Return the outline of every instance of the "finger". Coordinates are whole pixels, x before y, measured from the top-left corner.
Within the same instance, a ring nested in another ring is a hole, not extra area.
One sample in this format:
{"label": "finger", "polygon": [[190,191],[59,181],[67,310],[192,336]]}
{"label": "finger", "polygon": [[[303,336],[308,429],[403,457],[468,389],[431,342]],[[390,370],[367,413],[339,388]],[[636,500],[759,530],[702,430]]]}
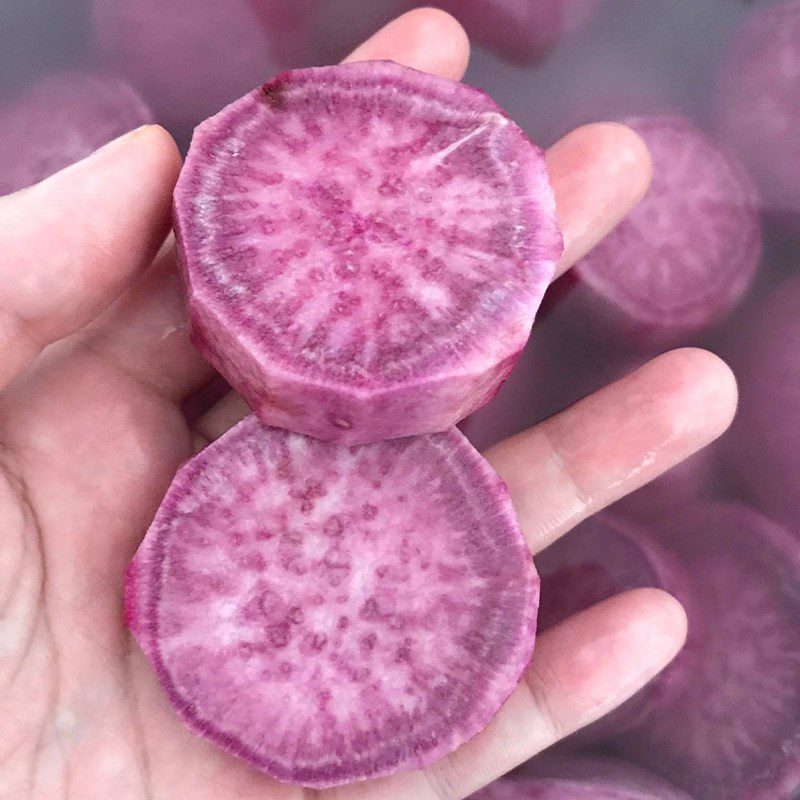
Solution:
{"label": "finger", "polygon": [[647,147],[637,133],[623,125],[615,123],[596,123],[577,128],[551,147],[547,154],[547,164],[556,198],[557,211],[564,240],[565,249],[556,271],[556,277],[566,271],[610,233],[644,196],[652,179],[652,167]]}
{"label": "finger", "polygon": [[[167,395],[179,400],[203,386],[213,374],[211,367],[197,355],[189,341],[185,302],[179,288],[178,271],[174,250],[170,249],[164,256],[162,265],[153,275],[149,275],[92,329],[87,340],[95,354],[110,361],[119,368],[143,383],[157,387]],[[459,79],[465,71],[470,48],[463,29],[450,15],[435,9],[417,9],[391,22],[350,55],[346,61],[369,59],[389,59],[444,77]]]}
{"label": "finger", "polygon": [[161,396],[178,402],[191,390],[198,390],[213,377],[214,371],[189,341],[189,323],[184,300],[184,290],[176,266],[174,239],[171,235],[150,269],[131,290],[77,337],[76,341],[108,364],[155,389]]}
{"label": "finger", "polygon": [[584,519],[650,481],[718,437],[730,425],[737,403],[736,381],[730,369],[719,358],[706,351],[690,348],[669,352],[546,421],[487,450],[486,457],[508,485],[520,525],[535,554]]}
{"label": "finger", "polygon": [[450,14],[435,8],[421,8],[406,13],[388,24],[345,59],[344,63],[357,61],[389,59],[419,70],[459,81],[466,71],[470,53],[469,40],[462,26]]}
{"label": "finger", "polygon": [[539,637],[530,670],[487,728],[472,740],[428,769],[332,791],[331,800],[460,800],[575,731],[591,723],[621,704],[666,666],[682,646],[686,633],[686,615],[678,602],[658,589],[639,589],[619,595],[574,616]]}
{"label": "finger", "polygon": [[0,199],[0,238],[4,242],[0,258],[0,386],[4,385],[34,359],[45,346],[72,333],[89,322],[124,290],[131,280],[151,262],[168,231],[172,191],[180,168],[180,156],[170,136],[158,126],[147,126],[118,139],[80,163],[27,190]]}
{"label": "finger", "polygon": [[242,397],[236,392],[230,392],[212,407],[208,412],[201,416],[194,427],[194,431],[198,438],[198,443],[201,448],[214,441],[252,412]]}

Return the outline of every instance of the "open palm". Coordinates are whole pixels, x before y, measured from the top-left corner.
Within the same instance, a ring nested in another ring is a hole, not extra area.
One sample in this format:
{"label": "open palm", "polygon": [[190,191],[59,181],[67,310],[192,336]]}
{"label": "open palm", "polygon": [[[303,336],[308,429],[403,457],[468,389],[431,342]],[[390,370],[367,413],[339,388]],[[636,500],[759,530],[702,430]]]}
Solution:
{"label": "open palm", "polygon": [[[91,158],[33,188],[0,200],[0,478],[0,799],[276,800],[319,796],[348,800],[457,800],[620,703],[663,667],[682,644],[686,620],[677,602],[656,590],[640,590],[609,600],[543,635],[526,678],[485,732],[430,769],[319,793],[280,785],[187,732],[171,709],[147,663],[123,624],[122,577],[178,465],[246,412],[238,397],[225,398],[190,428],[180,406],[214,376],[188,342],[178,278],[168,236],[171,193],[181,164],[176,148],[164,130],[151,125],[111,144]],[[646,482],[719,434],[729,422],[735,403],[735,386],[727,368],[710,354],[686,349],[662,356],[638,372],[533,429],[493,448],[487,455],[507,483],[534,553],[591,513]],[[646,190],[650,165],[640,140],[620,125],[583,127],[558,143],[548,154],[566,245],[564,270],[612,228]],[[388,58],[450,77],[461,78],[469,51],[462,29],[444,13],[420,10],[401,17],[360,48],[352,58]]]}

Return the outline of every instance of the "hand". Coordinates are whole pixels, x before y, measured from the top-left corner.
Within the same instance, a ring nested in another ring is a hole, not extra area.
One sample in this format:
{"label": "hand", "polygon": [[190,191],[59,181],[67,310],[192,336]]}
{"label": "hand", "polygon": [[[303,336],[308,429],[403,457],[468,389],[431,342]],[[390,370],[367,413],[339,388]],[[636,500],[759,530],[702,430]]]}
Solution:
{"label": "hand", "polygon": [[[113,143],[87,160],[35,187],[0,200],[0,461],[0,798],[97,800],[280,800],[309,797],[343,800],[447,800],[459,799],[622,702],[666,664],[682,644],[686,621],[678,603],[657,590],[639,590],[608,600],[541,636],[527,677],[484,732],[433,768],[319,793],[280,785],[192,735],[173,713],[146,660],[123,625],[122,577],[178,465],[246,412],[236,397],[223,400],[190,429],[180,405],[213,378],[209,368],[189,344],[172,247],[163,244],[170,224],[171,193],[181,164],[175,145],[164,131],[152,125]],[[718,435],[730,422],[736,389],[728,368],[707,352],[686,350],[670,353],[541,425],[493,448],[487,455],[510,488],[520,521],[534,553],[589,515],[648,481]],[[601,124],[578,129],[547,154],[567,246],[560,269],[565,270],[610,230],[644,193],[649,180],[649,157],[637,136],[619,125]],[[418,10],[398,19],[357,50],[352,59],[389,58],[454,79],[463,76],[469,47],[462,29],[442,11]]]}

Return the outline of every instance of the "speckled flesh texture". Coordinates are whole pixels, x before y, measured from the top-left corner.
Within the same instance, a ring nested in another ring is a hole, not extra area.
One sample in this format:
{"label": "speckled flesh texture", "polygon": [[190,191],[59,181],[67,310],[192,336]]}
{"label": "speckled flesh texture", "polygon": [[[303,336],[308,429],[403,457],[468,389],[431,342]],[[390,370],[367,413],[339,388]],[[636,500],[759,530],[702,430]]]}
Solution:
{"label": "speckled flesh texture", "polygon": [[350,445],[447,429],[492,397],[513,366],[528,337],[537,308],[563,248],[543,154],[481,91],[385,61],[287,72],[240,100],[198,128],[175,194],[176,231],[187,283],[194,340],[203,353],[247,400],[256,414],[267,424]]}
{"label": "speckled flesh texture", "polygon": [[132,129],[153,121],[152,113],[145,103],[128,84],[114,77],[91,73],[67,71],[46,77],[0,108],[0,195],[8,194],[35,184],[91,154],[96,149]]}
{"label": "speckled flesh texture", "polygon": [[516,62],[526,62],[533,61],[558,43],[562,37],[583,25],[596,13],[604,0],[498,0],[441,0],[436,5],[454,14],[465,27],[473,39],[509,60]]}
{"label": "speckled flesh texture", "polygon": [[635,758],[701,800],[791,800],[800,789],[800,576],[800,543],[784,529],[743,504],[732,503],[705,503],[677,509],[662,519],[657,535],[683,561],[693,596],[686,604],[690,626],[686,645],[664,675],[680,670],[684,678],[673,681],[657,712],[649,715],[644,725],[620,740],[620,752]]}
{"label": "speckled flesh texture", "polygon": [[728,353],[740,384],[740,408],[733,427],[725,443],[733,465],[750,493],[766,513],[784,520],[800,533],[800,276],[785,281],[760,303],[744,322]]}
{"label": "speckled flesh texture", "polygon": [[756,178],[764,204],[771,211],[788,212],[796,221],[800,221],[800,100],[800,0],[789,0],[754,9],[733,40],[719,72],[717,128],[722,139],[738,152]]}
{"label": "speckled flesh texture", "polygon": [[[622,592],[643,587],[661,588],[685,601],[689,594],[682,564],[670,551],[651,536],[643,526],[606,512],[594,515],[538,555],[536,561],[541,578],[541,596],[538,625],[540,630],[547,630],[569,617]],[[611,713],[579,732],[573,740],[583,743],[596,742],[627,731],[639,725],[683,671],[678,670],[664,678],[659,678]]]}
{"label": "speckled flesh texture", "polygon": [[281,781],[325,787],[429,765],[483,730],[515,687],[532,654],[539,582],[503,483],[457,430],[351,448],[264,426],[252,415],[186,465],[178,474],[127,574],[126,618],[175,707],[193,730]]}
{"label": "speckled flesh texture", "polygon": [[152,104],[161,122],[182,133],[260,83],[282,66],[277,55],[275,42],[247,0],[92,0],[92,30],[95,48],[102,63],[126,77]]}
{"label": "speckled flesh texture", "polygon": [[692,800],[688,795],[639,768],[624,762],[605,758],[587,757],[566,757],[540,756],[531,760],[516,778],[506,778],[492,784],[473,796],[470,800]]}
{"label": "speckled flesh texture", "polygon": [[752,282],[761,253],[761,233],[756,192],[744,171],[689,121],[677,116],[659,116],[623,120],[640,134],[650,150],[654,172],[652,185],[643,201],[572,271],[573,293],[585,309],[624,340],[634,343],[668,343],[686,334],[710,326],[738,303]]}

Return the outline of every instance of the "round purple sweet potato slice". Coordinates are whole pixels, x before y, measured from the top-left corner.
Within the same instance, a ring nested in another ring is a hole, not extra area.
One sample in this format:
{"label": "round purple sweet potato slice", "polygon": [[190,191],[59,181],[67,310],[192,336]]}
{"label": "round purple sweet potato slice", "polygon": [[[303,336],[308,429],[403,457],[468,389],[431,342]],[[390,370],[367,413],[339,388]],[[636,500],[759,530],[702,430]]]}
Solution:
{"label": "round purple sweet potato slice", "polygon": [[532,655],[539,582],[503,484],[457,430],[357,447],[344,447],[261,425],[252,415],[181,469],[129,569],[126,596],[128,622],[178,712],[193,730],[280,780],[320,788],[424,766],[453,750],[485,727],[514,688]]}
{"label": "round purple sweet potato slice", "polygon": [[784,218],[800,223],[800,130],[800,1],[789,0],[754,9],[736,34],[720,69],[717,97],[717,127],[721,137],[739,154],[756,179],[766,208]]}
{"label": "round purple sweet potato slice", "polygon": [[285,73],[238,101],[198,128],[175,194],[176,229],[187,288],[195,344],[242,395],[264,423],[344,444],[357,444],[447,429],[490,399],[507,376],[527,340],[538,307],[562,249],[543,152],[481,91],[388,62],[366,62]]}
{"label": "round purple sweet potato slice", "polygon": [[751,284],[762,252],[757,194],[743,169],[686,119],[676,116],[658,116],[623,120],[641,135],[650,150],[654,171],[653,182],[645,198],[612,233],[578,264],[565,279],[571,286],[571,302],[581,308],[574,316],[594,320],[596,329],[634,346],[668,344],[713,325],[738,303]]}
{"label": "round purple sweet potato slice", "polygon": [[0,108],[0,195],[8,194],[32,185],[84,158],[103,145],[123,134],[153,120],[152,113],[145,103],[127,83],[111,76],[75,71],[67,71],[46,77]]}
{"label": "round purple sweet potato slice", "polygon": [[729,354],[740,384],[740,409],[726,443],[732,465],[741,477],[746,489],[766,513],[786,521],[800,532],[800,275],[782,283],[757,305],[742,324],[729,349]]}
{"label": "round purple sweet potato slice", "polygon": [[470,800],[691,800],[689,796],[640,768],[621,761],[607,758],[578,756],[568,757],[540,756],[533,759],[524,766],[518,776],[497,781],[473,796]]}
{"label": "round purple sweet potato slice", "polygon": [[686,646],[657,681],[671,680],[642,726],[620,738],[619,749],[693,794],[699,800],[790,800],[800,789],[800,637],[800,543],[795,536],[749,507],[735,503],[699,503],[687,508],[676,508],[652,528],[662,542],[682,561],[692,595],[680,597],[688,612],[689,630]]}

